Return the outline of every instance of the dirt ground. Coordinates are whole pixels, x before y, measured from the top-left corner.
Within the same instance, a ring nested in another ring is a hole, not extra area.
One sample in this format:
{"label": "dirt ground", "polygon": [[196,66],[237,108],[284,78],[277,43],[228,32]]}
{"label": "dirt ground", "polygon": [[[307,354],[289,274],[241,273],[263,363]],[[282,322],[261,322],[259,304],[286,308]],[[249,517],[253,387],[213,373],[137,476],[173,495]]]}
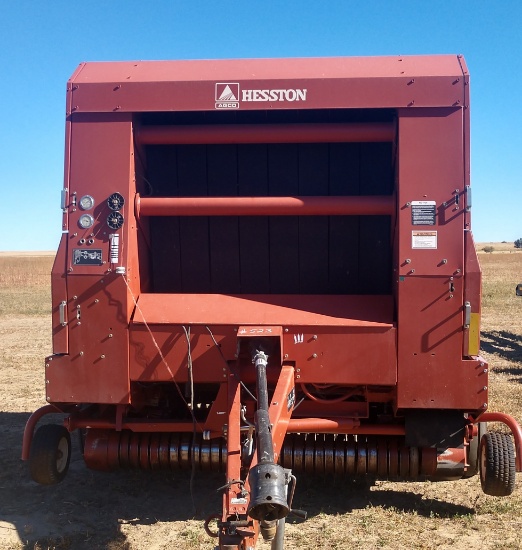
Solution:
{"label": "dirt ground", "polygon": [[[196,472],[192,497],[190,493],[190,472],[148,472],[124,471],[108,474],[86,470],[73,433],[73,452],[69,474],[61,484],[50,487],[39,486],[30,479],[27,465],[20,460],[23,427],[31,412],[44,404],[43,359],[51,350],[48,283],[39,276],[23,283],[6,277],[7,267],[0,259],[0,549],[7,549],[186,549],[213,549],[215,541],[203,531],[203,518],[220,510],[220,498],[216,490],[223,482],[222,476]],[[374,483],[328,478],[316,480],[299,476],[294,506],[309,511],[306,522],[293,517],[287,527],[286,548],[371,549],[376,548],[522,548],[522,498],[519,479],[512,497],[499,499],[483,495],[478,477],[454,482]],[[481,254],[485,275],[484,354],[492,370],[490,384],[492,409],[506,411],[522,419],[520,384],[522,380],[522,298],[514,298],[514,283],[522,281],[522,254]],[[50,268],[51,258],[44,258],[33,264],[44,273]],[[259,543],[258,548],[269,549],[268,543]],[[17,258],[16,262],[27,262],[27,258]]]}

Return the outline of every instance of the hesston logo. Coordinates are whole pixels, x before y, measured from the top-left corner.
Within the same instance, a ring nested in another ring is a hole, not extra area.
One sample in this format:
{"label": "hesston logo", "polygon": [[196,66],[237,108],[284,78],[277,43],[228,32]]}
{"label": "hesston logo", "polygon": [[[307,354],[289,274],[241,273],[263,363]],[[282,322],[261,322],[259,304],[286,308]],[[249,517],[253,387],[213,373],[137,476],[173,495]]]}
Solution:
{"label": "hesston logo", "polygon": [[239,83],[216,83],[215,88],[215,105],[216,109],[238,109],[240,105],[240,101],[247,102],[285,102],[306,101],[307,97],[307,89],[248,89],[240,91]]}

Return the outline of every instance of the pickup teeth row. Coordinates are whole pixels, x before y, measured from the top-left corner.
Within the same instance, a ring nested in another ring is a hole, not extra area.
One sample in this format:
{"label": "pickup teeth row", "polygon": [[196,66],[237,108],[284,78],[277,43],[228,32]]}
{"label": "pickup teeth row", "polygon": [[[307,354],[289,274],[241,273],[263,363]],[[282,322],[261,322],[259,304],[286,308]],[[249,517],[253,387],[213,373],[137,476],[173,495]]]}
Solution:
{"label": "pickup teeth row", "polygon": [[[285,468],[290,468],[296,473],[304,473],[314,475],[334,474],[341,476],[359,477],[368,475],[383,478],[415,479],[421,476],[433,475],[437,467],[437,456],[433,449],[419,449],[415,447],[405,447],[399,438],[382,438],[356,436],[310,434],[288,434],[281,451],[279,463]],[[90,429],[86,435],[84,457],[88,467],[101,470],[130,469],[156,470],[163,469],[191,469],[194,460],[197,469],[204,471],[225,471],[227,456],[226,442],[223,438],[203,440],[201,434],[181,433],[142,433],[125,430],[120,432]]]}

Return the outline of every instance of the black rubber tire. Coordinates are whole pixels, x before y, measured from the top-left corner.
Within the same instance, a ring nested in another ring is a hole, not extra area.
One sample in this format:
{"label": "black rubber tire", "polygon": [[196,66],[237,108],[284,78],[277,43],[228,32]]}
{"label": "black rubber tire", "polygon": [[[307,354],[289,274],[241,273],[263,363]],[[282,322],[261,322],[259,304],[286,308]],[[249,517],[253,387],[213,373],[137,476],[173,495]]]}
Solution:
{"label": "black rubber tire", "polygon": [[483,435],[487,433],[487,423],[481,421],[478,425],[478,435],[471,439],[469,446],[467,459],[469,466],[466,472],[464,473],[463,478],[469,478],[474,476],[479,473],[480,461],[480,457],[479,453],[480,443],[482,439]]}
{"label": "black rubber tire", "polygon": [[45,485],[53,485],[62,481],[65,477],[69,468],[71,453],[71,441],[70,434],[64,426],[53,424],[49,424],[39,427],[33,437],[30,454],[29,465],[32,479],[38,483]]}
{"label": "black rubber tire", "polygon": [[516,470],[515,463],[515,450],[511,437],[506,434],[494,432],[483,434],[480,444],[479,456],[480,458],[480,476],[482,488],[485,493],[492,496],[506,496],[511,495],[515,487]]}

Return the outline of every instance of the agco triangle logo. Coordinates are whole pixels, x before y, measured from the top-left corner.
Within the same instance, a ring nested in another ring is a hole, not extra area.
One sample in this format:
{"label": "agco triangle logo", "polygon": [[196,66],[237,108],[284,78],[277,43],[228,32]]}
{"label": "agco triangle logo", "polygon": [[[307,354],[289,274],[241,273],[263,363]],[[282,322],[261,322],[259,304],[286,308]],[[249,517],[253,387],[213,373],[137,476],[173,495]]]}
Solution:
{"label": "agco triangle logo", "polygon": [[215,88],[215,105],[216,109],[239,109],[239,83],[216,83]]}

